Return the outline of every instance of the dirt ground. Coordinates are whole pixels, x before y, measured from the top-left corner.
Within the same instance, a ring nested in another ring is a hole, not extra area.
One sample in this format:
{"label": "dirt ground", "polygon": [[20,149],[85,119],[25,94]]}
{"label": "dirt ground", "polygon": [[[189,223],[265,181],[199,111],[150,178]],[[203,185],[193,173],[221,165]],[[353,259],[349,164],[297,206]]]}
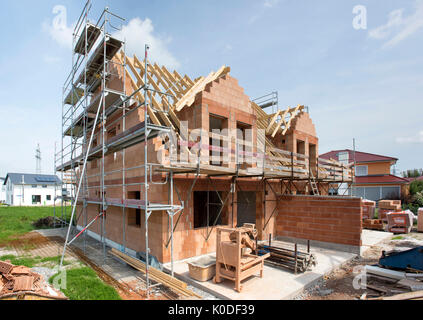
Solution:
{"label": "dirt ground", "polygon": [[[339,268],[336,269],[315,286],[296,297],[296,300],[357,300],[365,294],[369,297],[381,295],[380,293],[368,288],[356,290],[353,285],[355,277],[360,273],[358,267],[366,265],[374,265],[378,263],[383,251],[389,252],[395,250],[401,251],[417,247],[418,246],[423,246],[423,233],[414,232],[407,235],[401,235],[393,236],[391,240],[385,241],[377,245],[372,247],[364,253],[362,257],[357,257]],[[386,290],[392,290],[393,294],[402,292],[399,290],[393,289],[388,286]],[[372,281],[368,279],[367,283],[372,286]]]}
{"label": "dirt ground", "polygon": [[[31,232],[14,240],[9,242],[7,246],[0,248],[0,256],[11,254],[21,258],[30,258],[39,257],[43,258],[60,256],[63,246],[63,239],[58,237],[45,237],[36,232]],[[125,283],[118,282],[101,268],[88,259],[79,249],[75,248],[67,252],[65,259],[68,264],[66,268],[80,267],[86,265],[93,269],[102,281],[111,286],[114,287],[123,300],[146,300],[146,292],[142,288],[142,279]],[[164,288],[158,288],[154,294],[150,295],[150,300],[165,300],[178,298],[178,296],[173,294]],[[43,267],[54,268],[57,263],[52,261],[36,266]]]}

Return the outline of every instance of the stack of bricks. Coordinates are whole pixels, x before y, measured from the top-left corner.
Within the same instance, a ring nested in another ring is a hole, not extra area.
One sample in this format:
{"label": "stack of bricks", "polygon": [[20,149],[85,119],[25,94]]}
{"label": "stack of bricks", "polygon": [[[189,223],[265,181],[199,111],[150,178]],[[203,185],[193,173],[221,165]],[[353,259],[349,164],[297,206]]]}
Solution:
{"label": "stack of bricks", "polygon": [[363,215],[362,218],[364,220],[369,219],[373,219],[375,214],[376,202],[368,200],[362,200]]}
{"label": "stack of bricks", "polygon": [[396,234],[403,234],[410,233],[413,227],[414,220],[413,219],[413,214],[409,212],[391,212],[387,214],[388,224],[388,231],[393,233]]}
{"label": "stack of bricks", "polygon": [[378,209],[379,215],[379,219],[383,220],[386,224],[388,222],[387,217],[387,213],[394,212],[399,212],[402,210],[401,207],[401,200],[380,200],[378,204],[379,210]]}
{"label": "stack of bricks", "polygon": [[418,232],[423,232],[423,208],[419,208],[418,211]]}
{"label": "stack of bricks", "polygon": [[382,220],[378,219],[364,219],[363,222],[363,228],[366,229],[383,231],[384,229],[384,225]]}

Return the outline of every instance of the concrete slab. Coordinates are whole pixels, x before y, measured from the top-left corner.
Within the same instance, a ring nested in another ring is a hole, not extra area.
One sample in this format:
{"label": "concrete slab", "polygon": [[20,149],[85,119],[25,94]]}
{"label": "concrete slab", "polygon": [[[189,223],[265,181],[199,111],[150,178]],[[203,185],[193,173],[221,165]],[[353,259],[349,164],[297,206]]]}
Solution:
{"label": "concrete slab", "polygon": [[[293,298],[304,290],[312,286],[325,275],[331,272],[334,268],[338,267],[354,258],[357,254],[321,248],[312,247],[311,252],[316,256],[318,264],[313,270],[305,273],[296,275],[289,271],[272,267],[265,266],[262,279],[257,275],[249,278],[242,282],[243,289],[241,293],[234,291],[234,282],[226,280],[219,284],[212,283],[214,281],[200,282],[194,280],[189,277],[188,263],[191,259],[175,263],[174,266],[175,276],[186,282],[191,284],[222,299],[237,300],[288,300]],[[272,241],[272,245],[291,248],[292,244],[279,241]],[[300,245],[298,250],[306,251],[306,247]],[[171,268],[168,264],[164,268]]]}
{"label": "concrete slab", "polygon": [[361,249],[360,251],[361,255],[373,246],[374,246],[386,240],[393,239],[391,238],[395,235],[393,233],[380,231],[370,230],[363,229],[362,234],[362,244]]}

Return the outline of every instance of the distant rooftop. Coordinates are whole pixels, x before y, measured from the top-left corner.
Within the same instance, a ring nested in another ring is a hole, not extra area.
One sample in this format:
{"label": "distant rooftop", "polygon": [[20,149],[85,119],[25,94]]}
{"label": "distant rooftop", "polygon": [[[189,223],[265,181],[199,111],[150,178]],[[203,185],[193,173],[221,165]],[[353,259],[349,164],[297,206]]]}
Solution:
{"label": "distant rooftop", "polygon": [[4,185],[9,178],[13,184],[23,185],[52,185],[61,184],[61,180],[55,175],[32,174],[18,173],[8,173],[5,179],[4,183]]}
{"label": "distant rooftop", "polygon": [[423,176],[419,176],[421,177],[415,177],[407,178],[403,178],[410,182],[417,181],[423,181]]}
{"label": "distant rooftop", "polygon": [[[357,163],[364,162],[369,162],[390,161],[395,162],[399,159],[392,157],[368,153],[357,151],[355,151],[355,159]],[[349,163],[354,161],[354,151],[349,149],[345,149],[343,150],[336,150],[320,155],[321,158],[326,159],[333,159],[338,160],[338,156],[340,153],[344,153],[348,152],[349,159]]]}
{"label": "distant rooftop", "polygon": [[392,175],[372,175],[370,176],[362,176],[356,177],[356,184],[406,184],[410,182],[407,179],[399,177]]}

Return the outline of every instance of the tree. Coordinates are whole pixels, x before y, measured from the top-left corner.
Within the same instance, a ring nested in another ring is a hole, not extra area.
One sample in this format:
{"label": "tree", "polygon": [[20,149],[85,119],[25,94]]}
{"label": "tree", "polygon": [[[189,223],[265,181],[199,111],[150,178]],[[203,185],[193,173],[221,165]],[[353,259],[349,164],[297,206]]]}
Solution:
{"label": "tree", "polygon": [[422,176],[423,176],[423,169],[412,169],[410,170],[409,170],[402,172],[403,177],[406,178],[416,178]]}
{"label": "tree", "polygon": [[414,181],[410,184],[410,194],[413,195],[417,195],[415,194],[419,193],[423,192],[423,180],[418,181],[418,180]]}

